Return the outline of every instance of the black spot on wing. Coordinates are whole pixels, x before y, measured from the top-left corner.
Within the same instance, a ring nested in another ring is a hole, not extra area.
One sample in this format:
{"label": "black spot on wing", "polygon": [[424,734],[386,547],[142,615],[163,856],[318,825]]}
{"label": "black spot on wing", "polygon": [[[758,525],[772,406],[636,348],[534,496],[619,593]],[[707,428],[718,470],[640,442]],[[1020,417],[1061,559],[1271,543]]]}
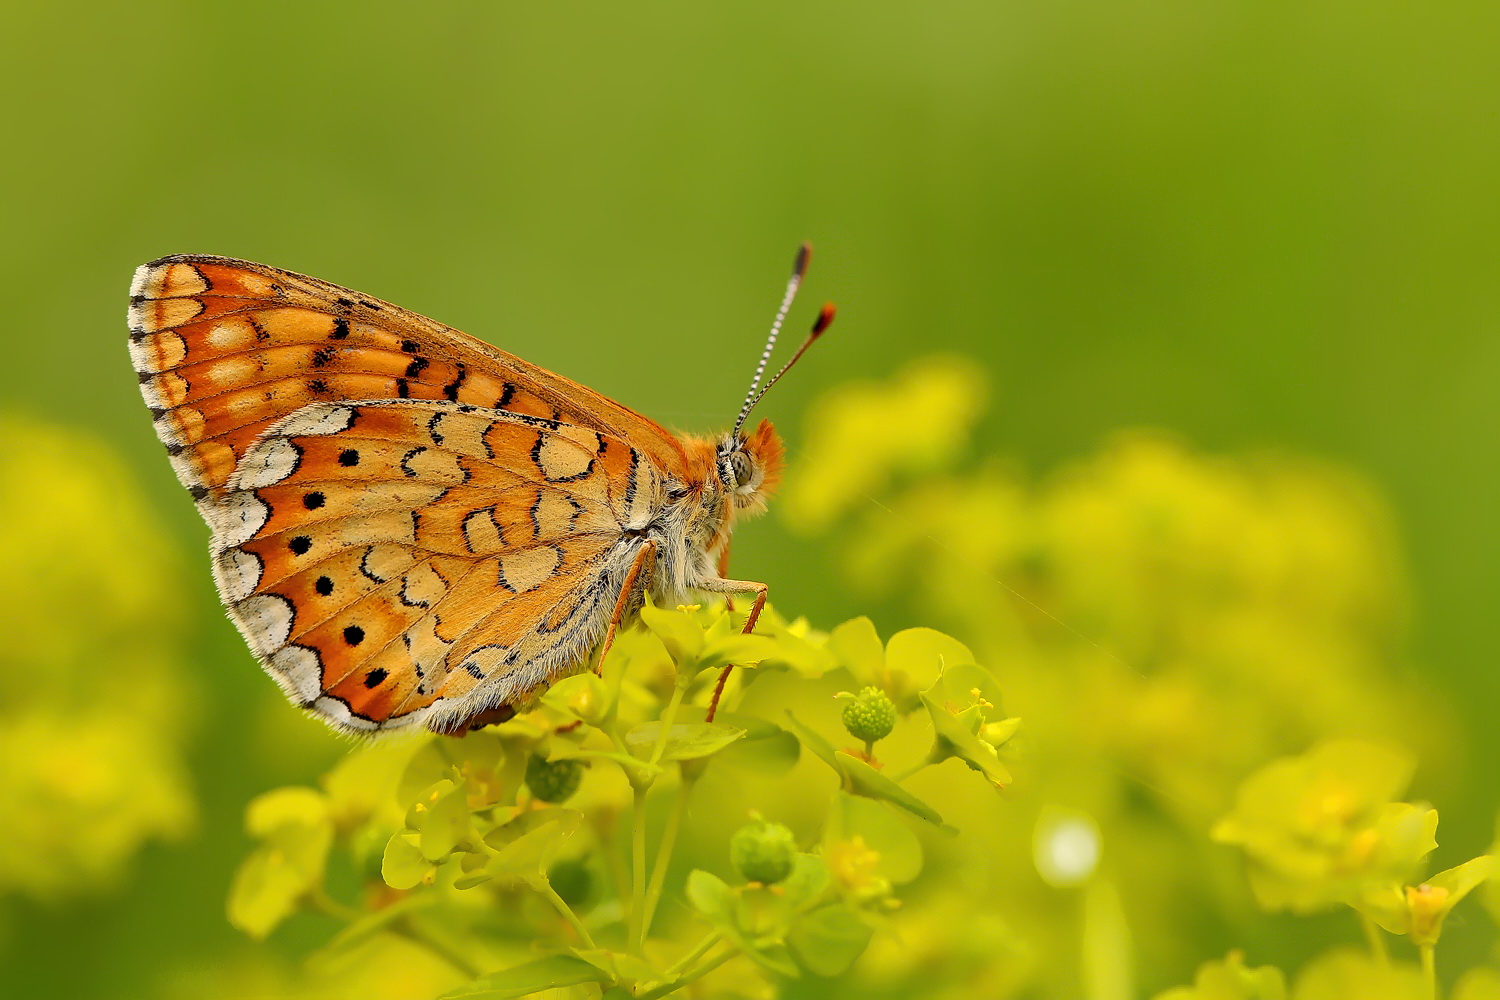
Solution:
{"label": "black spot on wing", "polygon": [[453,381],[444,386],[444,397],[451,401],[456,401],[459,388],[463,383],[467,375],[467,370],[465,365],[461,362],[456,364],[457,374]]}
{"label": "black spot on wing", "polygon": [[427,450],[425,446],[419,446],[406,452],[400,463],[403,474],[409,478],[415,478],[418,474],[416,470],[409,464],[411,460]]}

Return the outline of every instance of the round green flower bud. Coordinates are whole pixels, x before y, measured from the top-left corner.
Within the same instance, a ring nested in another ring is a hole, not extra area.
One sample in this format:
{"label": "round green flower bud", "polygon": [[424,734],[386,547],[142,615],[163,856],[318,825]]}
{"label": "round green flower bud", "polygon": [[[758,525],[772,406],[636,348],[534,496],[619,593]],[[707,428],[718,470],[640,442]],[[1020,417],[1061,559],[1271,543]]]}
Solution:
{"label": "round green flower bud", "polygon": [[797,852],[792,832],[783,825],[757,818],[741,828],[731,837],[730,856],[735,870],[748,881],[774,885],[783,880],[791,873]]}
{"label": "round green flower bud", "polygon": [[842,715],[843,724],[853,737],[872,744],[890,734],[896,721],[896,710],[893,703],[883,690],[872,686],[863,688],[854,698],[846,703]]}
{"label": "round green flower bud", "polygon": [[525,774],[525,782],[534,797],[542,802],[557,803],[565,801],[575,793],[580,785],[584,769],[584,762],[576,759],[566,759],[549,762],[539,756],[533,755],[528,761]]}

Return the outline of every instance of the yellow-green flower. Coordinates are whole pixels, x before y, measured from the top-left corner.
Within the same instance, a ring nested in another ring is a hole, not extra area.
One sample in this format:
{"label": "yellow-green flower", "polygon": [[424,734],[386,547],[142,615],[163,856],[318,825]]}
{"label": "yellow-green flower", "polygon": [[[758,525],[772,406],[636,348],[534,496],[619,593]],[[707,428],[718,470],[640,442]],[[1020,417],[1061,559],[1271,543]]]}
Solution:
{"label": "yellow-green flower", "polygon": [[139,501],[128,469],[103,444],[75,432],[12,417],[0,418],[0,561],[0,605],[9,610],[4,644],[0,648],[0,681],[7,693],[0,721],[0,802],[4,802],[5,836],[0,839],[0,893],[18,892],[41,898],[100,892],[118,883],[136,851],[150,840],[180,838],[192,827],[195,813],[183,759],[183,743],[190,726],[191,684],[179,661],[184,599],[169,539]]}

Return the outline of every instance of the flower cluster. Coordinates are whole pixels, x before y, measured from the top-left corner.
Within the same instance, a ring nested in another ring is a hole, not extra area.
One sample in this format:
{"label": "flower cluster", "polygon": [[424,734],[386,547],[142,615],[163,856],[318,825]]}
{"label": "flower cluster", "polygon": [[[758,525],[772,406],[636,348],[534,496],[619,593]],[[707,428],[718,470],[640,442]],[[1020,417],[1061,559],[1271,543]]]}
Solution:
{"label": "flower cluster", "polygon": [[[777,510],[788,529],[829,552],[848,590],[879,606],[901,608],[964,638],[983,662],[1003,667],[1007,708],[1025,719],[1025,762],[1001,815],[937,775],[918,775],[912,783],[958,827],[987,833],[928,845],[928,865],[966,873],[955,898],[932,893],[907,901],[900,945],[877,938],[855,972],[863,986],[939,996],[1082,996],[1100,982],[1127,983],[1119,990],[1166,988],[1208,955],[1251,933],[1252,914],[1223,847],[1206,834],[1234,805],[1234,788],[1267,761],[1339,737],[1384,738],[1396,732],[1434,776],[1453,770],[1453,736],[1430,692],[1403,681],[1405,582],[1390,517],[1372,487],[1347,469],[1286,454],[1206,455],[1163,432],[1129,432],[1043,476],[1028,475],[1009,455],[974,455],[968,440],[983,407],[984,378],[972,364],[945,358],[918,362],[887,382],[836,389],[815,408]],[[1250,863],[1257,897],[1302,911],[1337,896],[1366,873],[1384,872],[1388,887],[1412,876],[1426,809],[1390,806],[1384,815],[1350,814],[1348,839]],[[947,683],[939,700],[979,746],[1005,736],[1006,718],[972,721],[992,697],[969,683]],[[949,748],[977,747],[933,717]],[[884,685],[898,707],[918,696],[898,682]],[[1366,798],[1390,805],[1395,774]],[[1390,832],[1374,854],[1361,829]],[[1291,956],[1299,947],[1290,936],[1279,947]]]}
{"label": "flower cluster", "polygon": [[[301,914],[318,913],[341,922],[310,968],[348,970],[351,958],[379,940],[425,948],[447,966],[427,987],[465,997],[517,996],[540,989],[623,990],[639,998],[707,990],[714,996],[760,996],[776,980],[843,973],[899,912],[898,887],[917,878],[923,867],[922,829],[948,829],[937,807],[905,787],[907,779],[955,757],[997,785],[1010,780],[998,754],[1017,726],[998,712],[996,682],[957,641],[927,629],[903,632],[882,644],[867,620],[854,620],[825,636],[765,613],[763,635],[741,635],[743,617],[723,608],[648,608],[640,628],[623,633],[599,672],[568,677],[512,721],[455,740],[437,737],[372,745],[345,758],[318,788],[273,790],[250,804],[246,826],[259,845],[242,864],[229,899],[230,918],[258,938]],[[839,728],[865,744],[896,734],[927,750],[908,752],[893,774],[865,748],[837,746]],[[738,662],[711,722],[704,718],[726,663]],[[852,722],[831,691],[858,688]]]}
{"label": "flower cluster", "polygon": [[0,548],[0,605],[10,610],[6,640],[0,648],[0,679],[7,693],[0,729],[0,801],[4,802],[6,836],[0,840],[0,896],[15,893],[53,901],[109,889],[120,882],[137,850],[153,840],[182,838],[193,826],[195,810],[182,757],[190,692],[177,639],[181,612],[180,569],[163,540],[165,534],[141,503],[122,462],[99,441],[45,424],[0,418]]}
{"label": "flower cluster", "polygon": [[[1429,807],[1392,800],[1406,789],[1413,763],[1397,750],[1382,744],[1344,740],[1326,742],[1299,756],[1272,761],[1241,784],[1233,810],[1214,827],[1214,838],[1242,849],[1255,895],[1263,907],[1308,912],[1345,904],[1363,921],[1370,948],[1367,954],[1336,947],[1313,961],[1298,974],[1294,996],[1301,1000],[1333,1000],[1369,996],[1430,1000],[1437,995],[1436,948],[1446,917],[1458,902],[1495,873],[1495,855],[1485,854],[1433,876],[1422,877],[1425,858],[1436,846],[1437,812]],[[1239,953],[1200,968],[1194,986],[1167,991],[1157,1000],[1280,1000],[1287,996],[1284,976],[1275,968],[1246,969]],[[1465,976],[1454,996],[1464,1000],[1492,1000],[1500,995],[1500,974],[1476,969]],[[1406,936],[1420,962],[1400,962],[1391,957],[1381,931]]]}

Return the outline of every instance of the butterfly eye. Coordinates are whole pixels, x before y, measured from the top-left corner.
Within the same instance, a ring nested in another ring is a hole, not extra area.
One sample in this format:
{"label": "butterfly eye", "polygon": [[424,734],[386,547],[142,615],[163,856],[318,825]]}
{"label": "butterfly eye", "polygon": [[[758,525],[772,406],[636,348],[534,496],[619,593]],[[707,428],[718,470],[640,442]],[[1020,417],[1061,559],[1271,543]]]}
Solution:
{"label": "butterfly eye", "polygon": [[735,489],[742,489],[750,483],[754,473],[753,464],[749,456],[740,450],[731,454],[729,462]]}

